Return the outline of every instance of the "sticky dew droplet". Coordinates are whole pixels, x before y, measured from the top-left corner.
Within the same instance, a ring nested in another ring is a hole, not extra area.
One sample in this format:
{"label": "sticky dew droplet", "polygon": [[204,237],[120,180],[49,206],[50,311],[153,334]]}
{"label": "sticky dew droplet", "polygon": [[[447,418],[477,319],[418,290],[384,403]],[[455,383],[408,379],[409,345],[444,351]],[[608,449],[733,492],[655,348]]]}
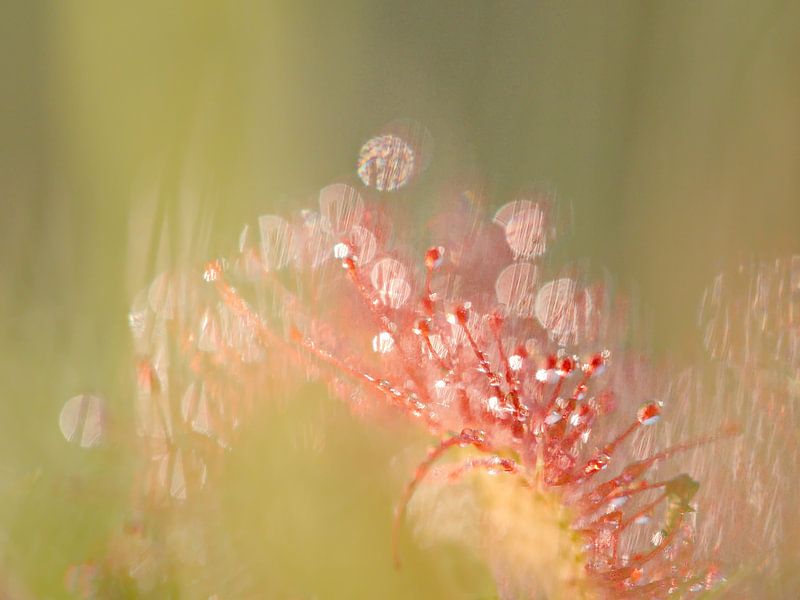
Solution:
{"label": "sticky dew droplet", "polygon": [[372,342],[372,348],[374,352],[381,354],[385,354],[389,352],[393,349],[395,344],[393,336],[389,332],[383,331],[373,337]]}
{"label": "sticky dew droplet", "polygon": [[648,426],[654,424],[659,421],[661,411],[657,403],[650,403],[640,408],[637,414],[638,421],[643,425]]}

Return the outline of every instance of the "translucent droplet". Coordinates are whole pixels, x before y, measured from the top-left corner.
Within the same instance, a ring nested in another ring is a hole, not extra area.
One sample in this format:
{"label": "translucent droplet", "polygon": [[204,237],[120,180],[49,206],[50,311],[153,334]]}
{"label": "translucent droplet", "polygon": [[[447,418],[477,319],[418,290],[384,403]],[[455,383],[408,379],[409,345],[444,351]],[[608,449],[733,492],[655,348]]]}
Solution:
{"label": "translucent droplet", "polygon": [[351,247],[353,248],[358,260],[358,265],[365,265],[371,262],[376,254],[377,244],[375,237],[372,232],[365,228],[355,224],[351,229],[349,237]]}
{"label": "translucent droplet", "polygon": [[508,361],[510,369],[514,371],[518,371],[522,369],[523,363],[523,357],[517,354],[509,356]]}
{"label": "translucent droplet", "polygon": [[394,191],[407,184],[414,172],[416,159],[414,151],[411,145],[403,139],[395,135],[388,134],[375,137],[367,141],[361,149],[357,165],[358,176],[365,185],[373,187],[379,191]]}
{"label": "translucent droplet", "polygon": [[639,422],[643,425],[651,425],[657,422],[660,418],[660,409],[658,405],[654,403],[651,403],[639,409],[637,416]]}
{"label": "translucent droplet", "polygon": [[628,496],[621,496],[611,500],[609,503],[609,507],[613,510],[615,510],[621,507],[626,504],[629,498]]}
{"label": "translucent droplet", "polygon": [[515,215],[505,228],[506,239],[509,246],[514,253],[515,258],[523,257],[528,258],[544,254],[546,247],[546,237],[544,229],[544,212],[536,206],[534,209],[524,211]]}
{"label": "translucent droplet", "polygon": [[543,327],[549,330],[559,331],[568,328],[571,324],[575,290],[575,284],[572,279],[564,278],[545,283],[538,292],[535,304],[535,315]]}
{"label": "translucent droplet", "polygon": [[454,386],[448,384],[443,380],[437,380],[434,385],[434,392],[436,400],[439,406],[446,408],[451,406],[454,402],[458,393]]}
{"label": "translucent droplet", "polygon": [[554,411],[549,414],[544,420],[547,425],[553,425],[559,422],[562,418],[560,413]]}
{"label": "translucent droplet", "polygon": [[380,260],[373,265],[370,274],[371,283],[378,293],[380,300],[383,304],[392,308],[399,308],[407,301],[411,293],[411,287],[407,280],[406,269],[399,261],[388,257]]}
{"label": "translucent droplet", "polygon": [[591,356],[589,360],[581,364],[581,370],[585,373],[590,374],[596,377],[602,374],[605,370],[607,358],[602,352]]}
{"label": "translucent droplet", "polygon": [[389,332],[383,331],[372,338],[372,349],[377,353],[384,354],[390,352],[394,347],[394,338]]}
{"label": "translucent droplet", "polygon": [[514,407],[494,396],[489,398],[487,403],[489,411],[498,418],[503,419],[508,418],[514,414]]}
{"label": "translucent droplet", "polygon": [[334,257],[340,260],[351,256],[351,249],[349,245],[340,241],[339,243],[335,244],[333,250]]}
{"label": "translucent droplet", "polygon": [[261,215],[258,220],[261,239],[260,244],[261,256],[264,269],[268,271],[278,270],[286,266],[291,259],[292,232],[289,223],[281,217],[273,215]]}
{"label": "translucent droplet", "polygon": [[516,258],[530,258],[542,255],[546,251],[547,237],[546,226],[547,226],[545,210],[541,204],[530,200],[519,199],[506,204],[495,213],[494,222],[504,228],[506,240]]}
{"label": "translucent droplet", "polygon": [[59,416],[59,426],[63,436],[69,442],[78,444],[84,448],[94,447],[100,445],[104,439],[105,419],[105,407],[104,402],[101,398],[91,395],[83,394],[70,398],[64,405]]}
{"label": "translucent droplet", "polygon": [[463,326],[468,324],[470,318],[472,305],[471,302],[465,302],[453,307],[453,309],[446,314],[446,319],[449,324],[456,326]]}
{"label": "translucent droplet", "polygon": [[499,275],[495,283],[495,290],[498,302],[506,305],[511,313],[524,318],[533,317],[536,295],[535,287],[537,280],[537,269],[535,265],[524,262],[509,264]]}
{"label": "translucent droplet", "polygon": [[431,329],[431,318],[420,318],[415,321],[411,331],[416,335],[423,336],[429,336]]}
{"label": "translucent droplet", "polygon": [[441,246],[432,247],[426,252],[425,259],[426,269],[433,270],[439,268],[444,261],[445,248]]}
{"label": "translucent droplet", "polygon": [[381,300],[385,305],[395,309],[401,307],[407,300],[411,292],[410,286],[405,279],[395,278],[387,282],[386,286],[379,290]]}
{"label": "translucent droplet", "polygon": [[541,287],[537,294],[534,310],[536,318],[548,332],[553,340],[562,345],[569,343],[576,343],[581,335],[587,333],[593,308],[592,300],[588,291],[577,292],[576,285],[572,279],[564,278],[548,282]]}
{"label": "translucent droplet", "polygon": [[320,211],[324,219],[324,226],[335,235],[345,235],[359,222],[363,214],[364,208],[363,200],[356,189],[343,183],[338,183],[327,186],[320,191],[319,198]]}

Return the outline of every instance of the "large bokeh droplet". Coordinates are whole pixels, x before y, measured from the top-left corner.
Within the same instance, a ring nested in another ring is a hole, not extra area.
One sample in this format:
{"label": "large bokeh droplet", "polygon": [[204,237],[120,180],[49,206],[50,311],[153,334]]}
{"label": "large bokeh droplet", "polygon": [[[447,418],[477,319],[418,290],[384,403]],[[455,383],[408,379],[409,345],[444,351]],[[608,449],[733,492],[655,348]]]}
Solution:
{"label": "large bokeh droplet", "polygon": [[360,220],[364,210],[363,201],[357,190],[346,184],[338,183],[327,186],[320,191],[319,200],[321,214],[325,218],[324,224],[333,234],[340,235],[347,234]]}
{"label": "large bokeh droplet", "polygon": [[382,303],[390,308],[399,308],[409,299],[411,288],[407,280],[407,271],[400,261],[387,257],[382,259],[373,265],[370,275],[372,285],[377,292]]}
{"label": "large bokeh droplet", "polygon": [[533,258],[544,254],[547,248],[546,216],[544,208],[538,203],[527,200],[516,200],[505,205],[498,210],[494,218],[495,223],[504,228],[506,240],[515,257]]}
{"label": "large bokeh droplet", "polygon": [[75,443],[85,448],[95,447],[101,444],[104,438],[105,420],[105,407],[102,399],[93,395],[83,394],[70,398],[64,405],[59,416],[59,426],[63,436],[68,442]]}
{"label": "large bokeh droplet", "polygon": [[587,290],[578,290],[576,282],[569,278],[561,278],[546,283],[538,291],[534,308],[535,316],[542,326],[546,329],[553,340],[560,344],[577,343],[578,339],[588,334],[592,314],[594,309],[591,296]]}
{"label": "large bokeh droplet", "polygon": [[526,318],[533,316],[536,293],[535,287],[537,279],[537,270],[535,265],[528,263],[521,262],[511,264],[503,270],[497,278],[495,285],[495,289],[498,302],[506,305],[510,313]]}
{"label": "large bokeh droplet", "polygon": [[403,139],[395,135],[388,134],[378,136],[369,140],[362,146],[359,156],[357,168],[358,176],[365,185],[373,187],[379,191],[394,191],[407,184],[414,172],[416,160],[415,154],[411,145]]}

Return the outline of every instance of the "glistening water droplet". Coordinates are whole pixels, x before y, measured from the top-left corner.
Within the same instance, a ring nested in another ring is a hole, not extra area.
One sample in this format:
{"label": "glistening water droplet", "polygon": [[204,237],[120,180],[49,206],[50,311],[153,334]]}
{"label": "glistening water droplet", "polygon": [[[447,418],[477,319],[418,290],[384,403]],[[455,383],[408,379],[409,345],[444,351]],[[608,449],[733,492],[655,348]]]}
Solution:
{"label": "glistening water droplet", "polygon": [[394,347],[394,340],[391,334],[385,331],[373,336],[372,345],[373,351],[377,353],[384,354],[390,352]]}

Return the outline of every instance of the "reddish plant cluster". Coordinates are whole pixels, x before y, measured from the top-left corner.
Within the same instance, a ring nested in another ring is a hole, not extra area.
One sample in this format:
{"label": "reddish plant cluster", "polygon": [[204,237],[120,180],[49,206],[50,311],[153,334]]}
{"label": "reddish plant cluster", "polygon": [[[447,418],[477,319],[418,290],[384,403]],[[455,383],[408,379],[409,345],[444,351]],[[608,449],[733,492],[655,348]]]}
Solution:
{"label": "reddish plant cluster", "polygon": [[[453,214],[442,246],[432,246],[415,265],[393,244],[386,212],[366,205],[357,189],[339,183],[321,191],[319,212],[303,212],[295,223],[271,215],[260,218],[258,243],[250,245],[244,233],[238,257],[210,262],[202,273],[208,289],[200,289],[182,277],[154,283],[147,294],[151,316],[176,331],[162,334],[188,358],[187,382],[178,407],[164,392],[169,378],[162,351],[149,352],[140,369],[140,431],[150,443],[151,467],[147,477],[151,494],[183,499],[189,487],[202,485],[210,458],[193,443],[188,452],[175,443],[175,423],[207,439],[208,446],[227,446],[261,377],[275,377],[275,356],[330,380],[332,389],[360,410],[384,402],[422,424],[442,440],[419,466],[399,503],[395,528],[400,527],[407,503],[436,461],[454,447],[469,447],[476,453],[450,473],[453,478],[475,470],[506,473],[531,495],[549,494],[569,513],[568,536],[583,567],[563,582],[563,590],[604,597],[656,598],[708,590],[720,581],[717,567],[695,555],[691,502],[700,485],[685,473],[650,478],[654,465],[733,432],[727,429],[639,456],[630,444],[640,430],[659,420],[660,404],[647,399],[621,423],[617,394],[603,381],[612,356],[606,349],[586,353],[610,327],[602,289],[582,287],[574,274],[542,282],[540,258],[554,235],[547,217],[552,208],[544,198],[518,199],[499,209],[492,224],[482,224],[472,206],[463,202]],[[632,529],[651,529],[652,539],[643,547],[631,548]],[[534,594],[544,573],[530,572],[525,587]],[[230,381],[240,381],[251,389],[229,389]],[[152,333],[144,339],[163,341]]]}
{"label": "reddish plant cluster", "polygon": [[[359,414],[387,409],[416,421],[441,440],[418,466],[397,507],[395,534],[402,525],[409,501],[432,472],[434,463],[456,447],[470,450],[448,473],[449,482],[474,474],[491,474],[511,485],[524,510],[505,509],[521,540],[527,525],[523,517],[530,509],[558,521],[555,547],[529,547],[525,552],[563,556],[570,566],[554,575],[512,558],[504,562],[502,549],[486,547],[502,594],[525,596],[627,598],[696,597],[724,582],[717,558],[699,556],[694,502],[700,483],[674,467],[676,460],[735,432],[728,426],[659,447],[654,429],[663,409],[638,361],[624,357],[618,313],[601,286],[584,286],[575,270],[548,278],[543,256],[555,237],[551,199],[538,193],[505,204],[485,223],[472,195],[461,194],[432,224],[432,245],[415,260],[411,247],[396,241],[387,208],[366,202],[357,188],[337,183],[321,191],[318,211],[302,211],[294,221],[271,215],[259,218],[256,237],[244,229],[236,255],[210,262],[195,274],[163,273],[136,300],[129,319],[139,360],[136,411],[143,465],[134,503],[140,512],[186,500],[202,488],[236,438],[248,412],[277,380],[322,379]],[[487,503],[504,501],[502,496],[493,497],[490,482]],[[558,589],[544,582],[558,577]]]}

